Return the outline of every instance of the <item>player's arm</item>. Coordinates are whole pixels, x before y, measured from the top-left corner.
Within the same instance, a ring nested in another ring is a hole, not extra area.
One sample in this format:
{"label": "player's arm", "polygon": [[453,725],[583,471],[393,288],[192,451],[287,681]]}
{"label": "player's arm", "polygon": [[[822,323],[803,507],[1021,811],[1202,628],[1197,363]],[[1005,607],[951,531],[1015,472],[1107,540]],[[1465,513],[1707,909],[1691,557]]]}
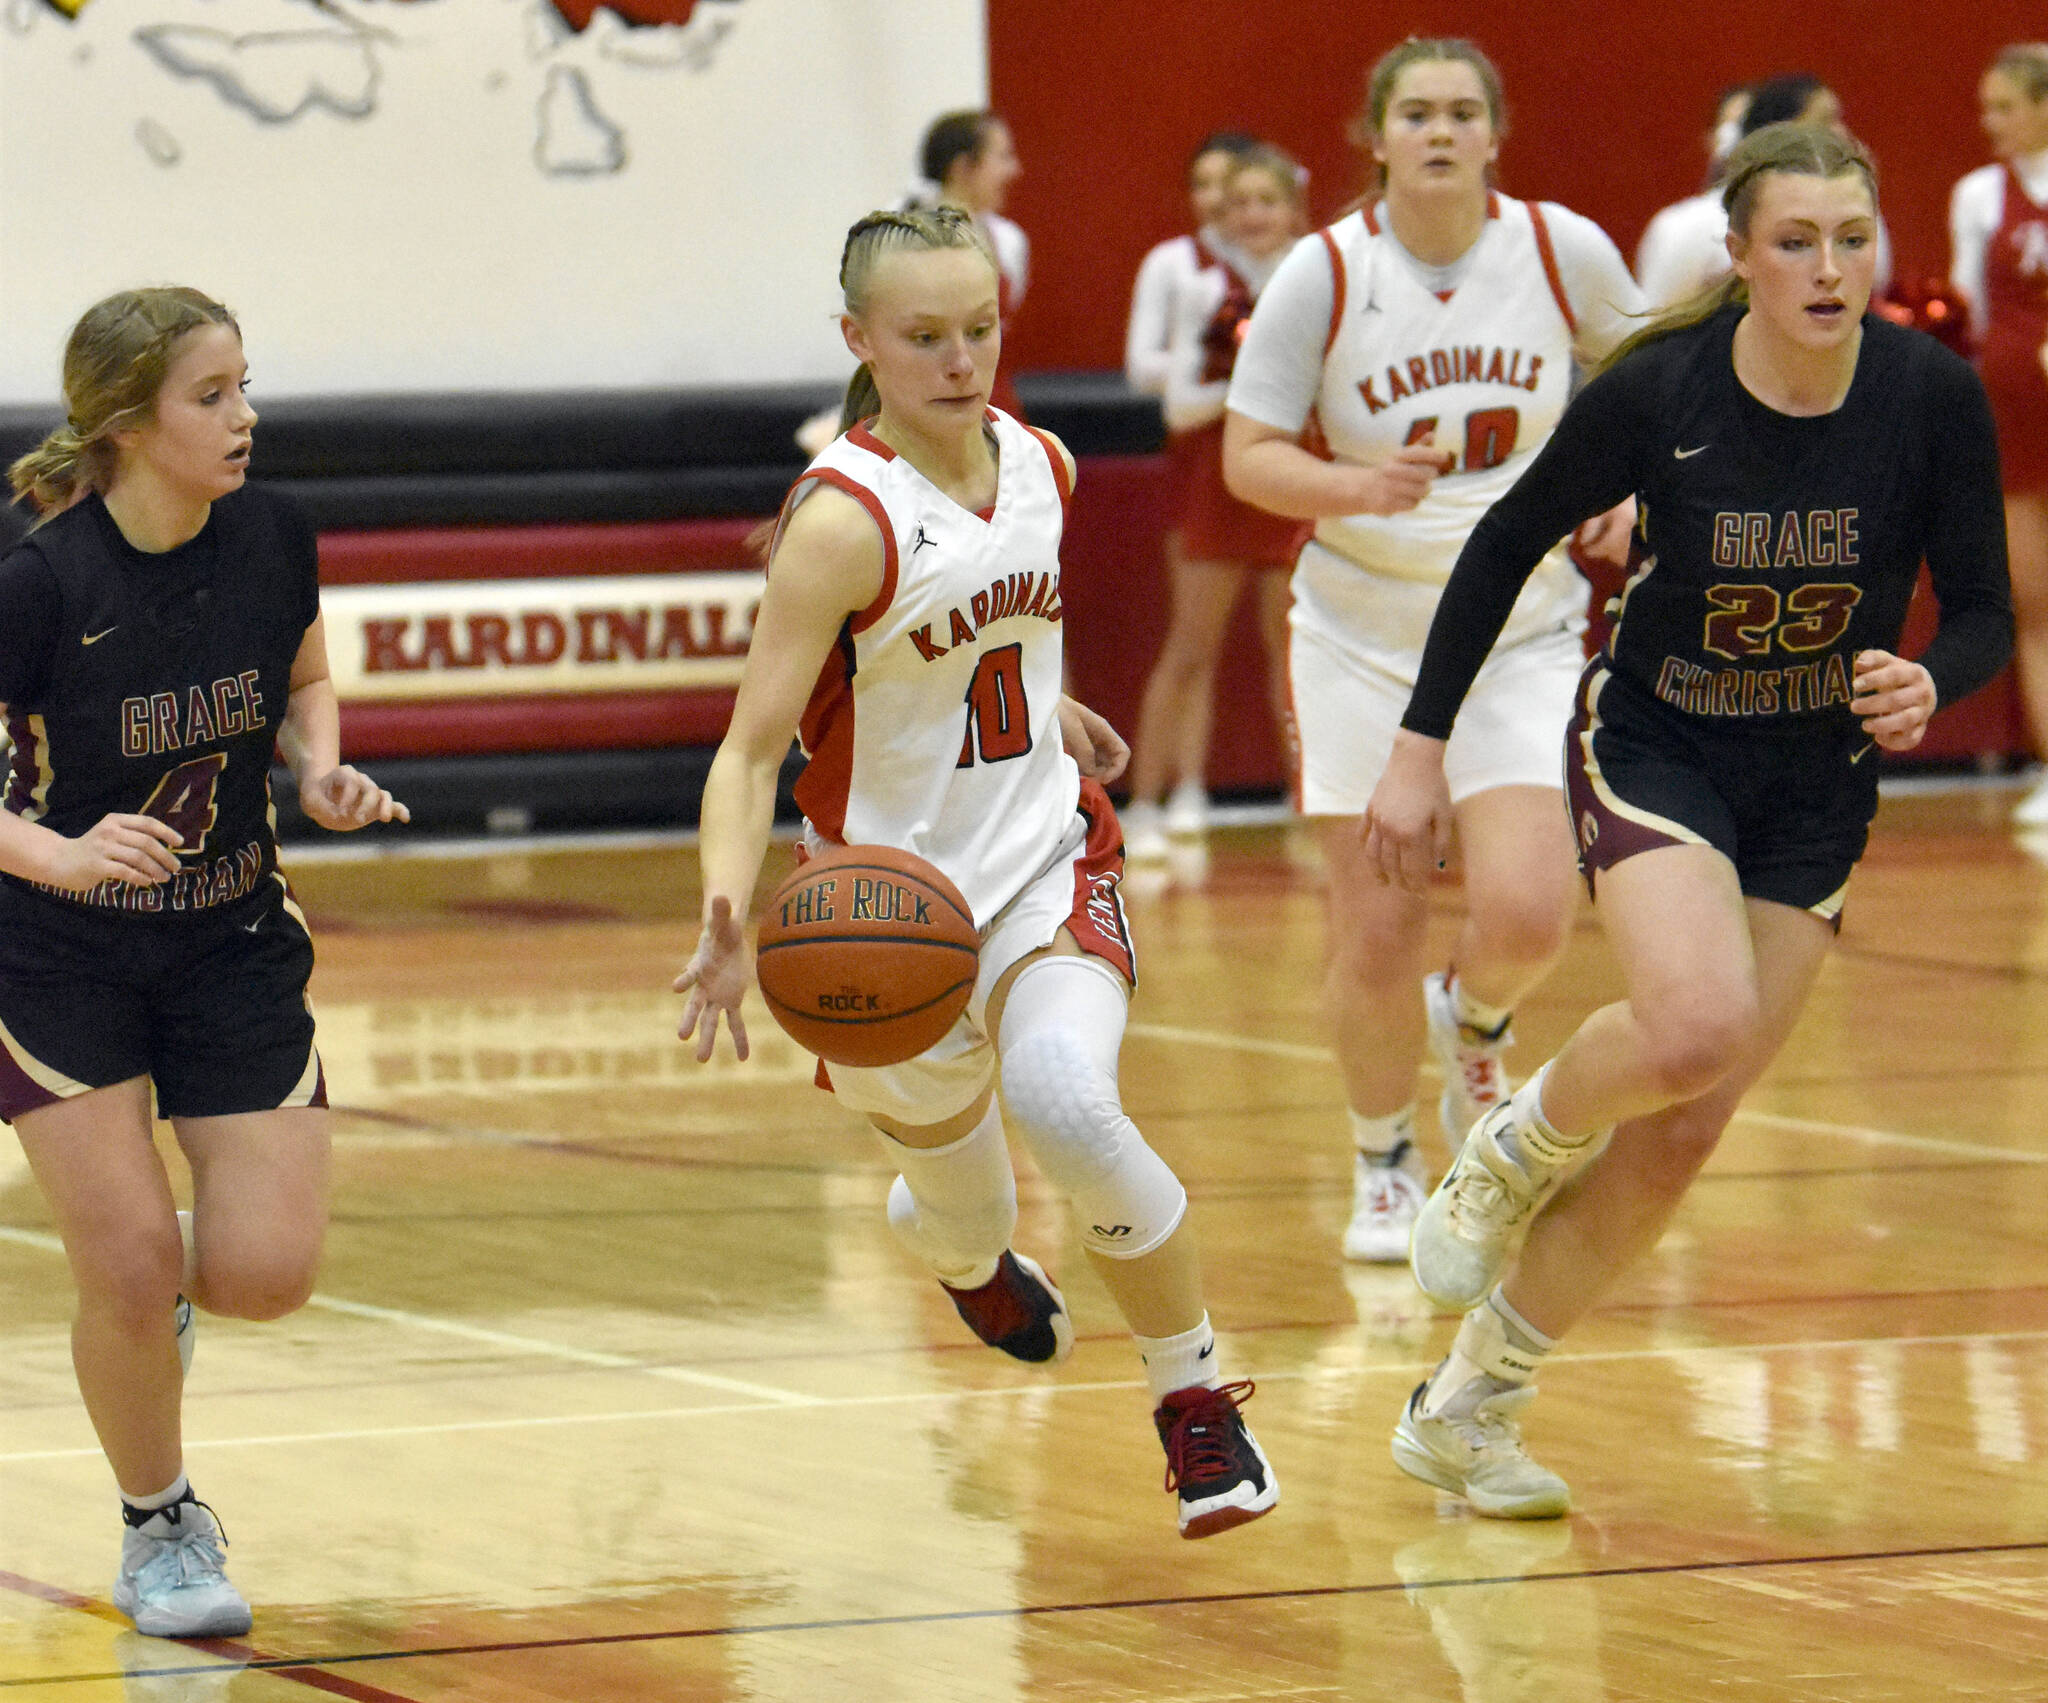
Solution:
{"label": "player's arm", "polygon": [[[181,838],[167,823],[148,816],[110,813],[84,835],[73,839],[9,811],[0,811],[0,871],[68,891],[86,891],[110,879],[134,886],[159,885],[180,867],[174,851]],[[7,706],[0,704],[0,720],[4,720]]]}
{"label": "player's arm", "polygon": [[833,487],[816,490],[791,516],[774,556],[755,621],[731,723],[713,761],[702,797],[699,840],[703,898],[700,938],[694,955],[673,986],[688,997],[679,1027],[681,1039],[696,1037],[699,1061],[710,1059],[722,1012],[740,1058],[749,1052],[739,1008],[751,975],[743,929],[771,832],[780,770],[816,682],[849,616],[868,607],[882,594],[885,550],[875,522],[858,502]]}
{"label": "player's arm", "polygon": [[305,632],[291,669],[287,710],[278,734],[278,749],[299,787],[300,803],[308,817],[323,827],[344,832],[376,821],[409,821],[409,810],[367,776],[340,761],[338,702],[331,678],[324,634],[324,617],[316,616]]}
{"label": "player's arm", "polygon": [[1205,354],[1204,341],[1210,319],[1220,306],[1221,294],[1214,286],[1215,273],[1203,274],[1203,288],[1181,292],[1168,328],[1162,411],[1167,427],[1174,431],[1196,430],[1221,418],[1228,392],[1228,380],[1204,381],[1202,375]]}

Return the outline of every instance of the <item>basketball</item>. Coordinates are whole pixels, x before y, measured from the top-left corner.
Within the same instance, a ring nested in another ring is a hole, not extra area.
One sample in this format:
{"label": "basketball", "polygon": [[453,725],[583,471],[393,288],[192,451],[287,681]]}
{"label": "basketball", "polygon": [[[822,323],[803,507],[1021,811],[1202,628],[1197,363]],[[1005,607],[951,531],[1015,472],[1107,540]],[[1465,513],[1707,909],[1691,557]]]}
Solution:
{"label": "basketball", "polygon": [[830,1063],[868,1068],[901,1063],[926,1050],[947,1032],[967,1005],[978,971],[980,940],[967,902],[950,880],[924,859],[895,848],[869,845],[835,848],[801,865],[772,895],[760,914],[756,975],[770,1013],[801,1047]]}

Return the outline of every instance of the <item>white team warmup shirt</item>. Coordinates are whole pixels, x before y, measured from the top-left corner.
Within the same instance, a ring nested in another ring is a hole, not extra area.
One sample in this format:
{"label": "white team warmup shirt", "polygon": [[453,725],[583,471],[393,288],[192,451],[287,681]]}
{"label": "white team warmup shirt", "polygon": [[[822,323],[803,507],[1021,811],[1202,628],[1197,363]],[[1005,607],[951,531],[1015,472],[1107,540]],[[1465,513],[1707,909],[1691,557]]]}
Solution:
{"label": "white team warmup shirt", "polygon": [[[1561,207],[1520,202],[1495,194],[1479,239],[1449,268],[1429,268],[1405,251],[1386,225],[1383,206],[1366,207],[1296,245],[1262,293],[1239,355],[1228,399],[1230,410],[1293,435],[1316,419],[1335,459],[1363,464],[1384,460],[1403,445],[1429,435],[1459,460],[1416,508],[1398,516],[1324,516],[1295,573],[1296,621],[1343,645],[1403,653],[1420,648],[1421,634],[1376,632],[1375,578],[1441,587],[1475,522],[1517,480],[1554,428],[1572,390],[1574,355],[1595,359],[1627,335],[1641,298],[1618,251],[1596,224]],[[1582,615],[1585,589],[1561,547],[1531,576],[1507,638]]]}
{"label": "white team warmup shirt", "polygon": [[1125,346],[1125,372],[1128,383],[1138,392],[1164,397],[1168,376],[1170,339],[1179,300],[1204,274],[1203,248],[1211,257],[1231,261],[1234,255],[1213,225],[1194,235],[1182,235],[1157,244],[1144,257],[1135,280]]}
{"label": "white team warmup shirt", "polygon": [[[1970,304],[1973,330],[1981,335],[1984,323],[1984,259],[1991,239],[2005,220],[2006,165],[1996,162],[1968,173],[1954,185],[1950,204],[1950,227],[1952,246],[1951,283]],[[2048,205],[2048,148],[2010,162],[2030,198],[2037,206]]]}
{"label": "white team warmup shirt", "polygon": [[1281,262],[1279,254],[1260,261],[1240,252],[1228,258],[1214,257],[1209,265],[1198,270],[1177,293],[1169,326],[1162,411],[1170,431],[1192,430],[1220,419],[1225,411],[1230,379],[1207,380],[1203,377],[1209,355],[1206,337],[1230,290],[1230,278],[1226,265],[1245,283],[1255,303]]}
{"label": "white team warmup shirt", "polygon": [[1074,827],[1080,774],[1061,739],[1062,648],[1059,547],[1071,485],[1057,447],[1036,430],[991,407],[987,418],[1000,460],[997,495],[990,519],[966,510],[860,425],[815,457],[786,500],[781,525],[816,489],[828,484],[862,502],[881,532],[885,555],[884,583],[875,603],[849,619],[802,716],[800,735],[811,763],[797,783],[796,798],[817,837],[829,842],[896,846],[929,860],[956,883],[983,928],[1045,867]]}

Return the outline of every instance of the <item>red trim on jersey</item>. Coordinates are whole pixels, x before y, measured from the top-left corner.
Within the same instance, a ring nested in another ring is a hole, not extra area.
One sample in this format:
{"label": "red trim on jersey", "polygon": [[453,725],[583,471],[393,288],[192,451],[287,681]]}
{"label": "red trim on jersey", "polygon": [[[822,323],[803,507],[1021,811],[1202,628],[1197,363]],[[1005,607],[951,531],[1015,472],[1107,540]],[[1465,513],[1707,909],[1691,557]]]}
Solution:
{"label": "red trim on jersey", "polygon": [[1497,192],[1489,189],[1487,199],[1487,209],[1486,216],[1489,220],[1498,219],[1500,215],[1500,200]]}
{"label": "red trim on jersey", "polygon": [[1547,225],[1537,202],[1526,203],[1541,261],[1551,290],[1571,335],[1576,339],[1579,328],[1564,287]]}
{"label": "red trim on jersey", "polygon": [[878,527],[885,552],[885,562],[882,586],[875,600],[851,618],[850,629],[855,635],[864,631],[880,619],[893,601],[899,579],[899,559],[896,535],[880,499],[870,490],[840,470],[813,468],[804,477],[830,485],[855,499],[865,508]]}
{"label": "red trim on jersey", "polygon": [[[1063,519],[1070,508],[1073,484],[1066,462],[1049,433],[1025,422],[1025,427],[1039,443],[1047,456],[1062,505]],[[993,504],[990,510],[983,518],[992,518]]]}
{"label": "red trim on jersey", "polygon": [[1381,234],[1376,214],[1376,203],[1367,202],[1360,208],[1368,234],[1376,236]]}
{"label": "red trim on jersey", "polygon": [[885,443],[874,435],[866,419],[852,426],[846,434],[848,441],[886,461],[895,459],[897,453]]}
{"label": "red trim on jersey", "polygon": [[1206,270],[1216,264],[1216,258],[1198,233],[1191,237],[1199,270]]}
{"label": "red trim on jersey", "polygon": [[[1339,333],[1346,301],[1347,281],[1341,252],[1329,228],[1323,228],[1318,233],[1325,247],[1332,268],[1333,296],[1329,323],[1323,348],[1323,358],[1327,360]],[[1368,208],[1367,217],[1369,223],[1371,215]]]}
{"label": "red trim on jersey", "polygon": [[1076,808],[1089,825],[1083,846],[1074,861],[1074,902],[1065,926],[1083,951],[1108,963],[1132,986],[1136,985],[1136,957],[1119,891],[1125,864],[1122,830],[1108,796],[1097,780],[1082,779]]}
{"label": "red trim on jersey", "polygon": [[834,844],[843,843],[845,815],[850,793],[855,724],[854,674],[856,665],[850,621],[841,631],[823,666],[799,723],[800,737],[809,762],[794,784],[793,793],[797,805],[821,837]]}

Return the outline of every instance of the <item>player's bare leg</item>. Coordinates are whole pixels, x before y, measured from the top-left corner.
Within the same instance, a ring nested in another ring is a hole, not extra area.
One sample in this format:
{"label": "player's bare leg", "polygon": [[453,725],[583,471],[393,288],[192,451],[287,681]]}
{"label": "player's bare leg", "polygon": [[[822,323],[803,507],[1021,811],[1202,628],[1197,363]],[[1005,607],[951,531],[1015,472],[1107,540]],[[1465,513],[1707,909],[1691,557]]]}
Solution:
{"label": "player's bare leg", "polygon": [[122,1492],[148,1497],[177,1481],[182,1469],[179,1403],[182,1387],[173,1316],[183,1259],[169,1180],[152,1141],[149,1079],[138,1077],[23,1113],[14,1127],[55,1220],[77,1288],[77,1309],[72,1328],[73,1359],[84,1403]]}
{"label": "player's bare leg", "polygon": [[1295,738],[1289,657],[1291,639],[1289,618],[1293,600],[1291,573],[1273,569],[1255,570],[1259,624],[1265,659],[1268,701],[1277,740],[1284,755],[1288,755],[1290,772]]}
{"label": "player's bare leg", "polygon": [[1234,563],[1180,560],[1172,567],[1172,601],[1168,629],[1143,696],[1131,767],[1132,808],[1126,812],[1126,845],[1133,857],[1161,855],[1164,850],[1164,821],[1147,814],[1165,795],[1170,779],[1179,785],[1200,787],[1206,766],[1213,718],[1214,676],[1247,569]]}
{"label": "player's bare leg", "polygon": [[324,1107],[295,1107],[229,1116],[174,1119],[174,1130],[193,1172],[196,1264],[190,1298],[209,1313],[251,1320],[273,1320],[298,1309],[311,1293],[327,1225],[330,1166],[330,1115]]}
{"label": "player's bare leg", "polygon": [[[2004,500],[2011,588],[2015,620],[2015,663],[2027,723],[2037,755],[2048,757],[2048,497],[2038,493],[2008,493]],[[2015,808],[2014,823],[2029,828],[2048,826],[2048,778],[2043,778]]]}

